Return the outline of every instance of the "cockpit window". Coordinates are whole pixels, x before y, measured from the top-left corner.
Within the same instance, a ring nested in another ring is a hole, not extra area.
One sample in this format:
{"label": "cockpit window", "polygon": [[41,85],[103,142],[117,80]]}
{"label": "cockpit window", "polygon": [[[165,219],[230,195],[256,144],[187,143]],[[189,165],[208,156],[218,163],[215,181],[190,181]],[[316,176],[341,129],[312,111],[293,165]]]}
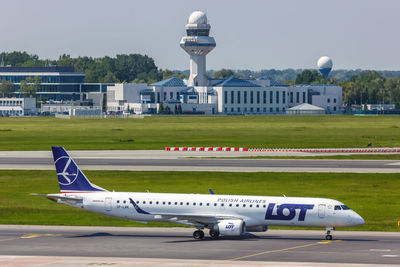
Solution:
{"label": "cockpit window", "polygon": [[345,205],[341,205],[342,209],[345,210],[350,210],[350,208]]}
{"label": "cockpit window", "polygon": [[342,209],[340,205],[336,205],[335,207],[334,205],[334,210],[341,210]]}

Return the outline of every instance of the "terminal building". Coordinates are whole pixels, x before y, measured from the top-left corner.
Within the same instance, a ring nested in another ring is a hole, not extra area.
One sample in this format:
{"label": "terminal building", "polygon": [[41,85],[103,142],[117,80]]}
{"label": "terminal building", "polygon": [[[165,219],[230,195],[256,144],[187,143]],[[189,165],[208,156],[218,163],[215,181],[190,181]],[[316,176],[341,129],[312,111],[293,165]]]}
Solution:
{"label": "terminal building", "polygon": [[165,110],[166,106],[171,113],[177,110],[175,106],[180,106],[179,110],[187,114],[286,114],[287,109],[306,103],[320,107],[327,113],[340,113],[342,104],[342,87],[334,85],[300,85],[290,86],[270,80],[260,79],[241,79],[233,77],[226,79],[209,79],[206,74],[206,55],[216,47],[216,42],[210,35],[211,26],[208,22],[206,14],[200,11],[196,11],[191,14],[185,27],[186,35],[180,40],[180,46],[190,57],[190,74],[187,80],[172,78],[146,86],[142,84],[134,85],[123,84],[108,87],[107,110],[126,112],[133,109],[136,114],[153,113],[160,112],[160,107]]}

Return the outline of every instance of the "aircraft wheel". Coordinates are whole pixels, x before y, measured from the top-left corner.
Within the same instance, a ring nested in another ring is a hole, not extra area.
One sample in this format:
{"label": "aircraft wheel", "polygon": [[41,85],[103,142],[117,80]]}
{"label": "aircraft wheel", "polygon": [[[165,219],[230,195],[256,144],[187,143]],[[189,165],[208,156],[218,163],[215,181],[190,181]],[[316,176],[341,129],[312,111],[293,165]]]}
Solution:
{"label": "aircraft wheel", "polygon": [[219,232],[218,231],[210,230],[210,232],[209,233],[212,238],[216,238],[219,237]]}
{"label": "aircraft wheel", "polygon": [[326,238],[325,236],[326,240],[332,240],[332,235],[328,234],[327,236],[326,234]]}
{"label": "aircraft wheel", "polygon": [[200,230],[195,230],[197,231],[194,231],[193,235],[194,239],[203,239],[204,237],[204,232]]}

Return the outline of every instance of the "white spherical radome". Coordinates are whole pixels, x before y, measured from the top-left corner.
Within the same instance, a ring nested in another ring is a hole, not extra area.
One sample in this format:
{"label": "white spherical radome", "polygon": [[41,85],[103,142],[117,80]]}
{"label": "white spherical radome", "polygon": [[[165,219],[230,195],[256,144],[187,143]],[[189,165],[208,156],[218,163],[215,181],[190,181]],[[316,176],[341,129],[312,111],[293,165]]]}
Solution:
{"label": "white spherical radome", "polygon": [[317,64],[318,68],[332,68],[333,64],[332,60],[328,57],[327,56],[323,56],[319,58]]}
{"label": "white spherical radome", "polygon": [[205,13],[201,11],[195,11],[189,16],[188,23],[191,24],[207,24],[207,17]]}

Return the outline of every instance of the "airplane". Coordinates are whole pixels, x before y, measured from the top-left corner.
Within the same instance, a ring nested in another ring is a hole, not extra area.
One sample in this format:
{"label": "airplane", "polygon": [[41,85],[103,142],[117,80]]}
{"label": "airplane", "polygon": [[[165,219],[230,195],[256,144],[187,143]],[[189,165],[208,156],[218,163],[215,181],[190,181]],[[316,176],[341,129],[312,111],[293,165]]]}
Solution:
{"label": "airplane", "polygon": [[204,239],[204,229],[209,229],[209,234],[213,239],[222,236],[241,236],[247,232],[264,232],[268,230],[268,226],[285,226],[322,227],[326,229],[326,240],[332,240],[331,232],[337,227],[345,227],[361,225],[365,222],[362,217],[342,203],[336,200],[323,198],[290,197],[231,195],[222,195],[216,194],[210,189],[210,194],[181,194],[138,192],[110,192],[90,182],[76,164],[63,147],[52,147],[53,156],[58,178],[60,193],[50,194],[33,194],[43,196],[53,201],[104,215],[145,223],[150,221],[155,222],[171,222],[196,227],[192,237],[196,239]]}

